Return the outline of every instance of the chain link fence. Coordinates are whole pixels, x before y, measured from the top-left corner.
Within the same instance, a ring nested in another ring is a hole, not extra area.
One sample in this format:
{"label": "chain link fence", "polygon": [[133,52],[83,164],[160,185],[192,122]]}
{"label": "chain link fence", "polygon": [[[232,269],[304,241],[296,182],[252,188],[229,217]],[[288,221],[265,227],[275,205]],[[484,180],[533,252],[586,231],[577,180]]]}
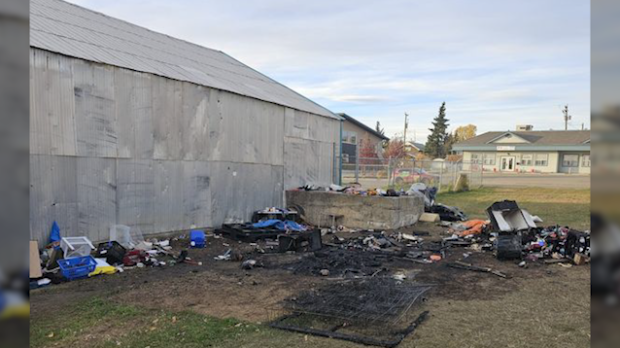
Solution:
{"label": "chain link fence", "polygon": [[459,180],[466,180],[470,189],[480,188],[483,184],[483,173],[482,166],[465,162],[450,162],[443,160],[416,160],[411,158],[403,159],[394,159],[366,158],[361,157],[353,163],[342,163],[342,184],[345,185],[356,182],[367,188],[383,188],[408,189],[413,183],[423,183],[429,186],[436,186],[440,192],[453,190]]}

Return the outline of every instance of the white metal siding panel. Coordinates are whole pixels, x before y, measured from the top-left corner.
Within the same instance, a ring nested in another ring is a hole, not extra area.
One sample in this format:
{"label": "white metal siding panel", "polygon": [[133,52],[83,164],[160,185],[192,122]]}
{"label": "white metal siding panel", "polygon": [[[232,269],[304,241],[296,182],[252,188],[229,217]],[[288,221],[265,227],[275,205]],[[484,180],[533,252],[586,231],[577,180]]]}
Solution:
{"label": "white metal siding panel", "polygon": [[[117,223],[139,228],[143,234],[151,234],[155,232],[162,231],[159,226],[155,229],[155,218],[158,212],[154,210],[155,200],[154,184],[155,180],[153,164],[153,160],[117,159]],[[158,213],[167,214],[164,211]],[[167,216],[172,219],[175,216]]]}
{"label": "white metal siding panel", "polygon": [[[333,148],[337,145],[339,121],[333,120],[232,93],[157,76],[68,57],[32,48],[31,58],[32,120],[31,177],[31,237],[45,244],[52,221],[57,220],[64,236],[86,235],[94,241],[107,239],[110,225],[120,223],[139,228],[146,234],[215,226],[224,222],[247,220],[255,209],[283,205],[283,190],[310,182],[325,185],[333,182]],[[289,133],[300,137],[284,136],[286,126]]]}
{"label": "white metal siding panel", "polygon": [[151,75],[132,71],[124,69],[115,69],[115,91],[116,109],[117,141],[118,158],[128,158],[149,159],[153,158],[153,149],[154,145],[153,132],[153,91]]}
{"label": "white metal siding panel", "polygon": [[116,203],[116,159],[91,157],[76,157],[77,183],[75,190],[77,195],[78,211],[78,229],[81,235],[87,235],[94,241],[109,239],[109,229],[111,224],[117,220]]}
{"label": "white metal siding panel", "polygon": [[43,154],[65,155],[70,156],[76,155],[75,117],[71,60],[65,57],[53,55],[43,51],[30,51],[31,67],[31,89],[30,102],[31,106],[30,121],[30,147],[32,153]]}
{"label": "white metal siding panel", "polygon": [[79,60],[74,60],[73,66],[74,74],[74,87],[76,118],[77,156],[108,157],[117,158],[116,110],[114,88],[114,75],[112,67],[89,63]]}
{"label": "white metal siding panel", "polygon": [[49,238],[49,232],[53,221],[57,221],[61,228],[63,236],[75,236],[80,235],[78,224],[77,182],[76,157],[54,156],[30,154],[30,211],[31,239],[40,241],[40,245],[46,244]]}

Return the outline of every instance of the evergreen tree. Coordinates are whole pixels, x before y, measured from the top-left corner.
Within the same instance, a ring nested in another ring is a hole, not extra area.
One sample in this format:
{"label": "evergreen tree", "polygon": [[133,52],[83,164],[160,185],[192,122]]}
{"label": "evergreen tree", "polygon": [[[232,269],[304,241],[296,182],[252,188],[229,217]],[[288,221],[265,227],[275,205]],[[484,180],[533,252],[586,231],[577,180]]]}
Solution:
{"label": "evergreen tree", "polygon": [[444,143],[445,155],[449,155],[452,150],[453,145],[457,143],[460,139],[459,134],[455,132],[453,133],[449,133],[446,138],[445,145]]}
{"label": "evergreen tree", "polygon": [[425,147],[425,153],[434,158],[445,158],[447,153],[446,142],[450,138],[447,129],[449,124],[445,114],[446,109],[444,101],[439,110],[438,116],[434,118],[433,123],[432,121],[433,128],[429,129],[431,133],[428,138]]}
{"label": "evergreen tree", "polygon": [[376,129],[376,132],[382,135],[385,135],[384,130],[385,129],[381,128],[380,123],[381,122],[377,121],[375,131]]}

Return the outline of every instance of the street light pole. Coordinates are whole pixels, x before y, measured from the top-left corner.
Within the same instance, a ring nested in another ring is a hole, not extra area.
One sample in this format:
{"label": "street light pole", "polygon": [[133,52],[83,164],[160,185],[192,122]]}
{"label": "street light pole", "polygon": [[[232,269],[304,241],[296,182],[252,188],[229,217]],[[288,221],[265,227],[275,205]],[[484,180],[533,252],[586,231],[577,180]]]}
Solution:
{"label": "street light pole", "polygon": [[568,105],[566,105],[563,111],[564,117],[565,127],[565,131],[569,130],[568,129],[568,121],[572,119],[572,117],[573,116],[569,115]]}
{"label": "street light pole", "polygon": [[406,139],[408,124],[408,116],[409,116],[405,111],[405,119],[404,128],[403,139],[404,147],[406,144]]}

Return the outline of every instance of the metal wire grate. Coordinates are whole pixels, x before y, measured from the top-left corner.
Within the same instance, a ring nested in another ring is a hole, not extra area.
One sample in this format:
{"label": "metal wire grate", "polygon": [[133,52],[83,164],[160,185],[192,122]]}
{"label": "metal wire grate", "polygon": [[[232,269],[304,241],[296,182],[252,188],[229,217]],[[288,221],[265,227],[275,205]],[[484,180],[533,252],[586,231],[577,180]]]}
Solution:
{"label": "metal wire grate", "polygon": [[384,323],[400,320],[425,293],[430,290],[432,286],[407,282],[399,282],[389,278],[369,278],[365,279],[353,279],[326,286],[319,289],[305,292],[294,298],[287,300],[284,304],[285,309],[295,312],[338,318],[349,321],[360,321],[369,324]]}

